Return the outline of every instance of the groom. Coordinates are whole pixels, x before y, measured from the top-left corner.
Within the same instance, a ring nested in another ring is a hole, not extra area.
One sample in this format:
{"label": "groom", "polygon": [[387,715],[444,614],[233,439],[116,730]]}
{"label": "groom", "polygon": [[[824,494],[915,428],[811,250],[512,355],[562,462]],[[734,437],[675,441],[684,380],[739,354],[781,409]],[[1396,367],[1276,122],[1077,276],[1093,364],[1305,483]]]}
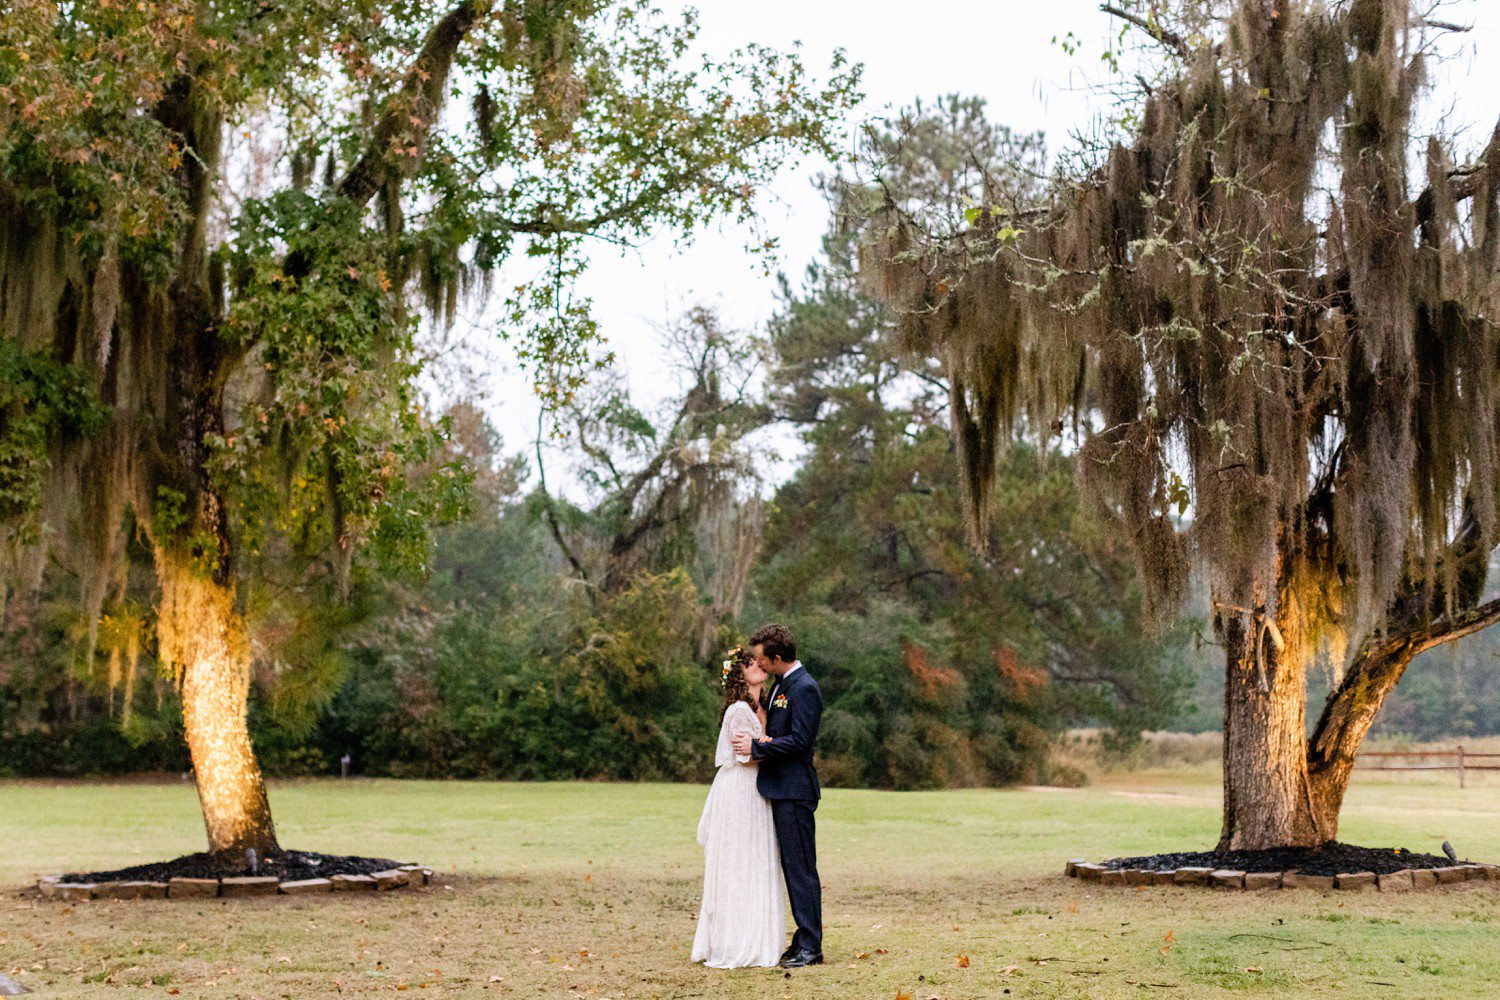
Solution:
{"label": "groom", "polygon": [[822,963],[821,887],[816,865],[814,814],[821,792],[812,760],[823,706],[819,685],[797,661],[795,639],[783,625],[770,624],[755,632],[748,642],[759,665],[776,677],[768,698],[765,736],[754,742],[747,733],[734,738],[733,746],[736,756],[748,755],[760,762],[756,788],[770,802],[786,886],[797,929],[779,964],[787,969]]}

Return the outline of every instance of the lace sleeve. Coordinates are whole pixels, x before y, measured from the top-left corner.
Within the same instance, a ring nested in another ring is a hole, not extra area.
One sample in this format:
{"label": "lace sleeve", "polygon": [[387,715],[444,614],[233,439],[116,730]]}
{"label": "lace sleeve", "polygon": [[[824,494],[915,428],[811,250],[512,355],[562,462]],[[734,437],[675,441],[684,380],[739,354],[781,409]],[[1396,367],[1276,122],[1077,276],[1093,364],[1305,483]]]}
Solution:
{"label": "lace sleeve", "polygon": [[[757,735],[758,721],[752,709],[744,702],[738,702],[730,708],[725,720],[728,727],[731,738],[748,733],[753,737]],[[735,759],[741,764],[749,763],[751,759],[749,755],[736,755]]]}

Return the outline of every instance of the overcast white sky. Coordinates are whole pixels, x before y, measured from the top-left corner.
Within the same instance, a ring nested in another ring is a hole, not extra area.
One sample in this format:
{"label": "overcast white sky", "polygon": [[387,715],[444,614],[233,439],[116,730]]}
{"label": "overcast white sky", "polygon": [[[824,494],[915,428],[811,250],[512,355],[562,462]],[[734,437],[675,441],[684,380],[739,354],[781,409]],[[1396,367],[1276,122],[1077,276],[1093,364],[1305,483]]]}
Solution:
{"label": "overcast white sky", "polygon": [[[1106,39],[1120,23],[1099,11],[1097,0],[927,0],[923,3],[882,0],[706,0],[698,5],[704,50],[721,54],[751,41],[786,48],[800,40],[808,68],[826,67],[836,47],[864,66],[865,101],[854,124],[922,99],[955,92],[986,97],[992,119],[1020,130],[1043,130],[1053,151],[1064,146],[1070,133],[1107,109],[1107,98],[1093,88],[1107,79],[1098,60]],[[665,235],[627,253],[599,244],[584,286],[640,403],[651,405],[672,390],[659,345],[659,330],[693,304],[715,307],[729,328],[761,329],[774,307],[775,278],[745,252],[747,233],[733,227],[710,229],[684,248]],[[1469,126],[1469,147],[1479,148],[1500,114],[1500,1],[1454,0],[1441,8],[1441,19],[1475,25],[1469,34],[1447,36],[1444,62],[1437,72],[1429,117],[1446,112],[1450,125]],[[780,269],[798,276],[815,254],[826,222],[825,208],[811,181],[827,164],[806,162],[784,172],[763,201],[763,228],[781,239]],[[508,451],[532,448],[539,404],[508,351],[491,337],[482,388]],[[1070,31],[1085,41],[1084,51],[1069,56],[1051,40]],[[564,474],[563,463],[549,457],[548,475]],[[685,6],[662,0],[667,10]]]}

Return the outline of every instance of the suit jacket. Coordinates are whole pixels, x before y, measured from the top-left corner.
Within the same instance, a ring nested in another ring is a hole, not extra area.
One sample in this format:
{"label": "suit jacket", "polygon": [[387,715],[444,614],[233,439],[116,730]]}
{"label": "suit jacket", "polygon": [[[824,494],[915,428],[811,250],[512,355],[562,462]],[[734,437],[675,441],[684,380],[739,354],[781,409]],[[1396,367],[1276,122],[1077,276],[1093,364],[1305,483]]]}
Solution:
{"label": "suit jacket", "polygon": [[751,757],[760,762],[757,785],[759,793],[767,799],[816,800],[820,798],[820,787],[813,760],[815,747],[823,706],[820,688],[804,666],[775,683],[767,710],[766,733],[771,741],[751,743]]}

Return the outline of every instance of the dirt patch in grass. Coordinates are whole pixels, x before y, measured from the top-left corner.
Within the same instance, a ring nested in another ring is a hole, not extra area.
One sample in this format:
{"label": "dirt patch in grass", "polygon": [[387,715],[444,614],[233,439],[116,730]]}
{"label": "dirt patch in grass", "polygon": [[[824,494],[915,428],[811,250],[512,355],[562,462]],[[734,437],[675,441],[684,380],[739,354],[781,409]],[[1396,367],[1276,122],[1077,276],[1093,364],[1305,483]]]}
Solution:
{"label": "dirt patch in grass", "polygon": [[1289,871],[1320,876],[1367,872],[1382,874],[1409,869],[1431,869],[1454,865],[1455,861],[1443,856],[1411,852],[1404,848],[1368,848],[1334,841],[1317,848],[1295,847],[1267,849],[1172,853],[1113,859],[1103,862],[1106,867],[1114,870],[1129,869],[1155,871],[1168,871],[1186,867],[1201,867],[1246,872],[1278,872]]}
{"label": "dirt patch in grass", "polygon": [[272,876],[285,880],[324,878],[334,875],[367,875],[396,868],[401,863],[390,859],[332,855],[300,851],[287,851],[258,859],[253,871],[248,857],[229,860],[206,853],[189,854],[170,861],[144,864],[106,871],[68,873],[60,880],[65,883],[87,883],[121,881],[167,881],[173,878],[219,878],[251,875]]}

